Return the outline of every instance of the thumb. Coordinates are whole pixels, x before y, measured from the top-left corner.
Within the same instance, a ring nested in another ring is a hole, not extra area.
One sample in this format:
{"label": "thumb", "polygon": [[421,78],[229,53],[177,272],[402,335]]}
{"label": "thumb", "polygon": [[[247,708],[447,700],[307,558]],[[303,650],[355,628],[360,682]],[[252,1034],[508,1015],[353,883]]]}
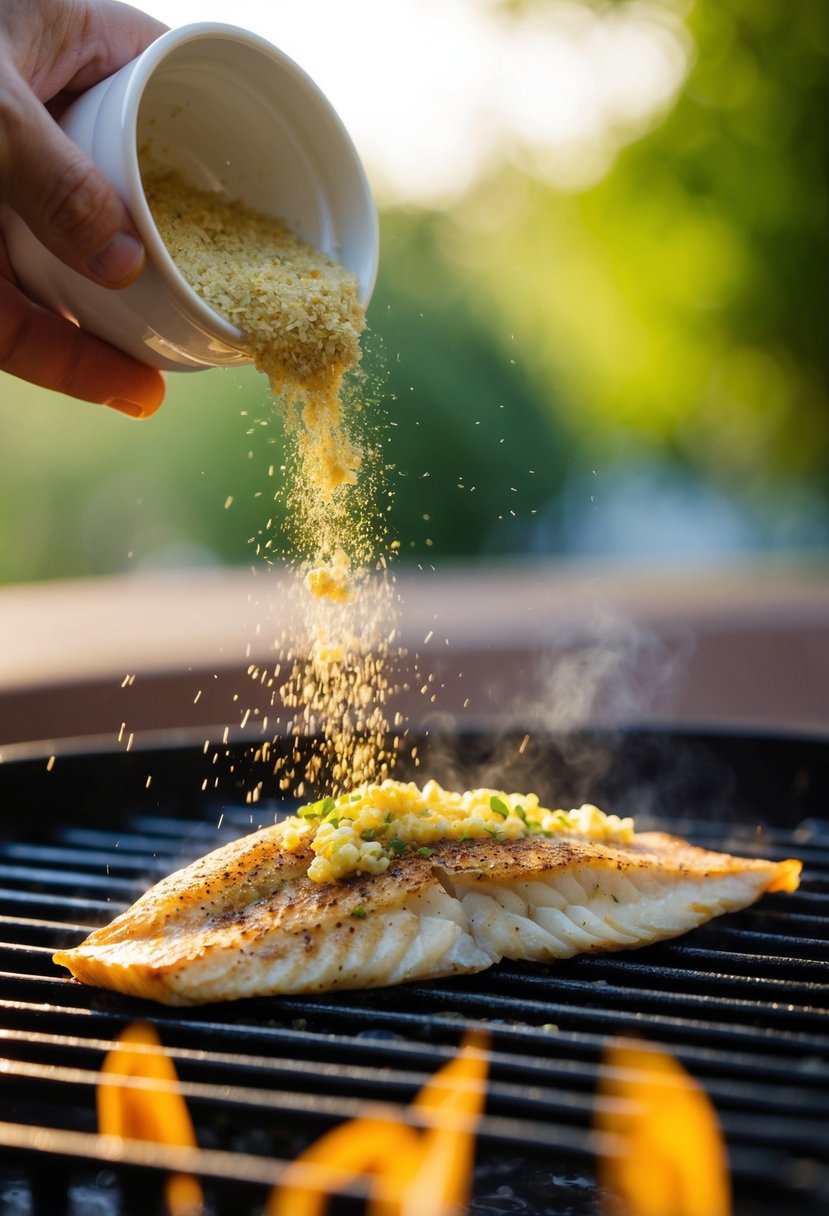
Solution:
{"label": "thumb", "polygon": [[0,183],[5,183],[5,198],[45,247],[72,269],[107,286],[122,286],[134,279],[144,266],[144,249],[124,204],[111,184],[59,127],[18,75],[5,81],[0,106]]}

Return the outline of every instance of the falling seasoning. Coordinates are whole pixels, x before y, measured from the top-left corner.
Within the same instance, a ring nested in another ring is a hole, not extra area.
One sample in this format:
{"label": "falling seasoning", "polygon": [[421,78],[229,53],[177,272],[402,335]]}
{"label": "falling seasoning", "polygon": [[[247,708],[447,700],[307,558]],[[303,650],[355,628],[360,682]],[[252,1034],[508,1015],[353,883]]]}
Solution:
{"label": "falling seasoning", "polygon": [[[273,761],[280,788],[298,791],[304,783],[326,782],[336,792],[344,783],[384,777],[393,761],[386,744],[388,729],[386,705],[395,686],[392,638],[396,599],[386,560],[393,550],[376,520],[376,479],[382,466],[365,440],[367,418],[361,404],[351,409],[343,378],[357,367],[365,322],[356,276],[288,231],[281,221],[213,193],[194,189],[177,173],[142,165],[145,193],[157,227],[180,271],[199,295],[243,332],[251,356],[282,406],[291,458],[285,463],[286,544],[279,546],[272,537],[255,538],[258,553],[285,558],[297,574],[295,591],[308,632],[303,640],[274,639],[278,662],[253,677],[272,692],[270,708],[283,705],[293,712],[289,733],[294,743]],[[240,721],[244,729],[251,711],[246,709]],[[359,437],[352,414],[360,414]],[[315,739],[310,755],[304,742]]]}

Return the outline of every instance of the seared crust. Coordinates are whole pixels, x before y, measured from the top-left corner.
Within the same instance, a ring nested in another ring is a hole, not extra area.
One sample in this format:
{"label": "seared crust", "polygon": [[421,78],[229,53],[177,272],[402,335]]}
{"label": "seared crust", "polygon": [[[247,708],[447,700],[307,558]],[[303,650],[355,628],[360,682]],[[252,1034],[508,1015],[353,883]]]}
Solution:
{"label": "seared crust", "polygon": [[772,876],[777,874],[779,866],[789,864],[742,858],[699,848],[666,832],[638,833],[630,844],[597,843],[570,837],[555,839],[533,836],[502,843],[486,840],[446,841],[435,846],[431,862],[442,866],[448,874],[469,877],[475,874],[494,882],[512,882],[524,877],[540,878],[582,864],[622,871],[659,868],[660,875],[700,879],[711,876],[752,872]]}

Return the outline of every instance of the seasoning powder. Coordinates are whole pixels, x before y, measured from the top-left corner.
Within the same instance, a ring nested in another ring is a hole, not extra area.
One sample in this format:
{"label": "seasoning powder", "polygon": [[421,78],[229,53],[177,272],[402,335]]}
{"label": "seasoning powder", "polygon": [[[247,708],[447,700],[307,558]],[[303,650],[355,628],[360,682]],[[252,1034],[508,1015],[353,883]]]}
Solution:
{"label": "seasoning powder", "polygon": [[146,166],[143,173],[145,194],[157,228],[180,272],[207,304],[242,331],[250,356],[284,406],[287,434],[293,454],[286,491],[290,554],[308,633],[301,641],[278,640],[273,670],[251,669],[260,685],[273,688],[272,703],[288,710],[287,728],[295,743],[287,755],[277,748],[279,785],[299,794],[322,782],[333,790],[384,777],[393,761],[386,749],[392,639],[394,635],[394,593],[370,501],[365,442],[355,437],[348,413],[343,377],[358,366],[365,320],[355,275],[290,232],[282,222],[215,193],[195,189],[178,173]]}

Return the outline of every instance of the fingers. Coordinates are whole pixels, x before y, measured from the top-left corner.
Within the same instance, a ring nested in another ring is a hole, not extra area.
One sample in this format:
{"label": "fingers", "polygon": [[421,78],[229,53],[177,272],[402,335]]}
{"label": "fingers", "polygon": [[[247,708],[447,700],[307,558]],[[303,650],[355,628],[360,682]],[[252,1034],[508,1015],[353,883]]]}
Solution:
{"label": "fingers", "polygon": [[79,18],[84,24],[64,40],[60,59],[53,64],[51,80],[35,90],[46,99],[62,89],[72,93],[82,92],[112,74],[139,54],[166,30],[167,26],[149,15],[124,3],[113,4],[108,0],[90,0]]}
{"label": "fingers", "polygon": [[124,286],[142,271],[145,252],[122,200],[104,176],[64,134],[22,80],[12,73],[0,85],[0,183],[5,183],[4,196],[38,238],[58,258],[83,275],[110,287]]}
{"label": "fingers", "polygon": [[[143,246],[123,202],[105,177],[63,133],[44,105],[57,95],[82,91],[133,58],[164,30],[162,25],[127,5],[95,0],[80,4],[49,0],[0,0],[0,191],[0,204],[8,203],[26,223],[40,242],[69,267],[107,287],[122,287],[138,276],[145,262]],[[78,329],[65,319],[32,303],[16,287],[0,241],[0,370],[77,398],[107,404],[139,418],[150,415],[159,407],[165,390],[160,374]]]}
{"label": "fingers", "polygon": [[102,174],[61,131],[44,105],[53,99],[84,91],[134,58],[166,29],[161,23],[128,5],[99,0],[78,4],[49,0],[4,0],[6,21],[0,23],[0,201],[9,202],[48,249],[73,269],[107,286],[123,286],[140,274],[144,259],[143,247],[123,203]]}
{"label": "fingers", "polygon": [[164,382],[159,372],[134,360],[107,344],[85,333],[64,318],[34,304],[11,283],[0,277],[0,369],[30,382],[80,399],[107,405],[133,417],[148,417],[158,409],[164,397]]}

